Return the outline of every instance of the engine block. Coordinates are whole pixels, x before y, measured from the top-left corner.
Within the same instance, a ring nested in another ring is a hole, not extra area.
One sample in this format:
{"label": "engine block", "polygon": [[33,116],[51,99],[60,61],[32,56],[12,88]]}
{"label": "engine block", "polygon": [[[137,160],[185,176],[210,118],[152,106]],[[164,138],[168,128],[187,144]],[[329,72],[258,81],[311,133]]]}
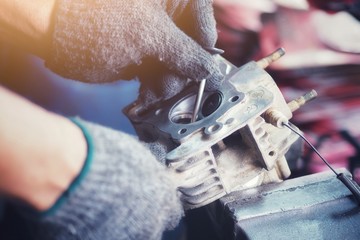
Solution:
{"label": "engine block", "polygon": [[123,110],[131,121],[141,140],[148,142],[155,142],[163,146],[166,151],[166,164],[173,173],[185,209],[192,209],[206,205],[234,191],[250,188],[268,183],[281,181],[289,176],[290,172],[285,154],[298,137],[288,129],[282,127],[279,121],[291,119],[294,108],[293,104],[287,104],[273,79],[264,69],[274,58],[274,54],[258,62],[252,61],[239,68],[237,68],[220,56],[216,57],[222,72],[225,78],[224,82],[216,92],[205,92],[203,97],[199,114],[197,121],[191,122],[197,91],[197,85],[190,86],[173,98],[161,103],[154,108],[143,112],[140,104],[135,102]]}

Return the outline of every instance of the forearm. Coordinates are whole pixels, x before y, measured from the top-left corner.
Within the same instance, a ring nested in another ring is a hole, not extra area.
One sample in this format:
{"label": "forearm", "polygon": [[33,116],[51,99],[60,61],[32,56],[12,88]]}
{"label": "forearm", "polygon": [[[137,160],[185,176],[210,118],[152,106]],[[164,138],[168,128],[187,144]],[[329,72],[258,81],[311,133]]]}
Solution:
{"label": "forearm", "polygon": [[86,156],[86,142],[80,129],[67,119],[49,112],[14,94],[6,90],[0,86],[0,191],[4,192],[24,200],[40,210],[44,210],[50,207],[67,188],[80,171]]}
{"label": "forearm", "polygon": [[55,0],[0,0],[0,29],[6,34],[1,34],[5,39],[14,44],[23,46],[28,50],[38,55],[43,56],[45,53],[45,47],[47,44],[47,39],[51,30],[51,24],[53,11],[55,3]]}

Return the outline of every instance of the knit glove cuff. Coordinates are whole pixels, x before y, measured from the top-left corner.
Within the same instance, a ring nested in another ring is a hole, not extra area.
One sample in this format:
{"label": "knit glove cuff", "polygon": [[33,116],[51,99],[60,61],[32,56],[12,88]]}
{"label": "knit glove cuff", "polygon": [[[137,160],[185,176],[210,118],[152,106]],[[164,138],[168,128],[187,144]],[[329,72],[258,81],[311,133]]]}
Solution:
{"label": "knit glove cuff", "polygon": [[144,146],[132,137],[122,133],[77,119],[77,123],[81,125],[86,137],[92,136],[93,146],[93,159],[88,172],[77,188],[66,196],[66,200],[52,215],[42,218],[38,226],[38,239],[57,239],[160,239],[163,231],[175,227],[179,221],[183,213],[182,207],[176,192],[176,188],[165,169]]}

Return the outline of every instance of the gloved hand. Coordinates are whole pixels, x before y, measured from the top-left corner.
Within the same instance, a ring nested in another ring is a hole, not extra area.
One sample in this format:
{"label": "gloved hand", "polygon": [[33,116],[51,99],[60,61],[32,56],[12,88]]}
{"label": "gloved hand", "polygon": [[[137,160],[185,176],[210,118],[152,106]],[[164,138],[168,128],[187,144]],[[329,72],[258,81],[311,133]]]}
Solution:
{"label": "gloved hand", "polygon": [[[77,119],[77,124],[81,126],[88,143],[88,158],[81,173],[69,189],[48,213],[30,229],[38,229],[35,239],[60,239],[67,240],[78,239],[95,240],[102,239],[106,240],[125,239],[160,239],[164,230],[176,226],[183,213],[182,207],[177,195],[175,187],[166,170],[145,147],[131,136],[103,127]],[[80,176],[81,181],[77,182]]]}
{"label": "gloved hand", "polygon": [[[149,62],[144,61],[138,75],[142,83],[140,90],[140,94],[139,99],[144,108],[154,103],[171,98],[185,88],[188,82],[186,78],[188,76],[183,76],[171,71],[167,70],[165,66],[148,61]],[[194,1],[188,1],[188,6],[184,11],[175,21],[177,25],[189,36],[199,44],[203,48],[211,53],[214,53],[212,49],[215,45],[217,38],[216,22],[215,22],[212,3],[214,1],[208,0],[196,0]],[[222,77],[218,72],[214,72],[213,75],[208,77],[206,87],[207,90],[216,90],[222,81]]]}
{"label": "gloved hand", "polygon": [[[65,77],[88,82],[106,82],[121,79],[130,79],[140,72],[140,80],[146,79],[147,69],[155,67],[165,71],[165,75],[176,76],[171,79],[183,79],[200,80],[206,77],[208,89],[215,89],[221,82],[222,76],[217,65],[212,57],[202,46],[213,46],[217,38],[211,0],[164,0],[160,1],[156,0],[139,1],[135,0],[94,0],[90,1],[78,0],[59,0],[55,12],[54,27],[50,53],[46,63],[49,68]],[[160,90],[160,94],[166,95],[179,85],[183,86],[184,82],[173,84],[174,81],[161,80],[170,78],[166,77],[159,79],[159,84],[165,91]],[[147,78],[147,87],[158,79]]]}

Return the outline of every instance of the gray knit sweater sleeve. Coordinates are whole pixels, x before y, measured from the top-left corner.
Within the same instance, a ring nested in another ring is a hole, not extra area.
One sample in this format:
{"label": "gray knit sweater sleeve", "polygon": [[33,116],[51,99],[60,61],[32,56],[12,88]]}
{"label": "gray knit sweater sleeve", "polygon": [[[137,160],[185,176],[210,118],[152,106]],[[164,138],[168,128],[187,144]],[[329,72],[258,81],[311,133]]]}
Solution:
{"label": "gray knit sweater sleeve", "polygon": [[93,139],[93,159],[88,172],[77,188],[67,196],[65,201],[53,215],[42,218],[36,223],[35,239],[45,239],[70,240],[75,239],[88,240],[139,239],[160,239],[164,230],[173,228],[179,221],[183,213],[182,207],[177,195],[176,190],[166,170],[142,144],[132,137],[104,127],[80,121]]}

